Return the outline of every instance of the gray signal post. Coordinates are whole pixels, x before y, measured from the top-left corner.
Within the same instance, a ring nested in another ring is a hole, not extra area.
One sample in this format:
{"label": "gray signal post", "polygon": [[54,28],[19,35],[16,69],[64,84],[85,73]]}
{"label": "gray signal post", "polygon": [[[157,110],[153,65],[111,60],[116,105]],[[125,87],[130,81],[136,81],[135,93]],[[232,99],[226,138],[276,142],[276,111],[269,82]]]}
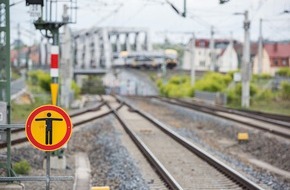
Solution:
{"label": "gray signal post", "polygon": [[244,16],[245,16],[244,25],[244,42],[243,57],[242,76],[242,107],[247,108],[250,106],[250,80],[251,76],[250,59],[250,36],[249,32],[250,26],[250,22],[248,16],[248,11],[245,11]]}
{"label": "gray signal post", "polygon": [[244,26],[243,24],[244,30],[244,40],[243,53],[241,70],[242,78],[242,89],[241,106],[244,108],[249,108],[250,104],[250,82],[251,76],[250,57],[250,32],[249,34],[250,26],[250,22],[248,16],[248,11],[243,12],[245,13],[235,13],[235,15],[244,15]]}
{"label": "gray signal post", "polygon": [[263,60],[262,62],[263,52],[263,44],[262,29],[262,19],[260,19],[259,26],[259,32],[258,47],[258,73],[261,77],[262,72],[262,68]]}
{"label": "gray signal post", "polygon": [[195,82],[195,44],[196,42],[194,32],[192,35],[192,38],[190,46],[190,63],[191,73],[190,71],[191,75],[191,85],[194,86]]}
{"label": "gray signal post", "polygon": [[[7,116],[3,116],[8,118],[7,119],[7,124],[10,124],[11,120],[10,115],[11,102],[10,101],[11,92],[10,87],[11,80],[10,79],[10,4],[9,0],[0,0],[0,101],[3,101],[7,103]],[[7,176],[9,177],[13,176],[13,172],[11,166],[11,128],[7,128],[6,130],[7,140],[6,138],[7,146],[7,157],[6,166]]]}
{"label": "gray signal post", "polygon": [[[250,32],[249,34],[250,26],[250,22],[248,16],[248,11],[243,12],[245,13],[235,13],[235,15],[244,15],[245,19],[244,20],[244,45],[243,49],[242,68],[242,93],[241,106],[244,108],[249,108],[250,106],[250,82],[252,71],[251,73],[250,60]],[[231,0],[220,0],[220,4],[223,4],[228,2]],[[260,63],[259,65],[259,72],[260,70]]]}
{"label": "gray signal post", "polygon": [[[34,24],[37,30],[45,30],[45,37],[50,38],[52,38],[52,45],[58,46],[59,44],[59,28],[65,24],[67,23],[62,22],[57,22],[47,21],[43,20],[42,15],[40,16],[38,20],[35,21]],[[50,163],[50,159],[51,153],[52,152],[48,151],[46,153],[46,175],[48,178],[48,180],[46,182],[46,190],[49,190],[50,188],[50,167],[51,169]],[[43,0],[36,2],[35,1],[30,3],[27,1],[26,0],[27,5],[31,5],[29,4],[36,5],[41,5],[43,8]],[[51,79],[51,83],[58,84],[58,77],[52,77]],[[49,31],[51,35],[48,34]]]}
{"label": "gray signal post", "polygon": [[[36,29],[41,31],[45,30],[45,37],[47,38],[51,38],[52,40],[52,45],[53,47],[57,47],[57,51],[58,51],[59,47],[59,29],[64,25],[70,23],[74,23],[71,21],[69,21],[69,17],[65,14],[68,13],[66,12],[68,7],[65,4],[64,9],[64,13],[65,15],[63,16],[62,21],[57,21],[57,16],[53,22],[52,15],[53,14],[52,9],[53,4],[56,3],[54,7],[58,7],[57,1],[50,0],[46,0],[46,4],[45,2],[46,8],[46,16],[44,21],[43,16],[43,8],[44,4],[43,0],[26,0],[26,5],[41,5],[41,15],[34,23]],[[50,160],[51,152],[47,151],[46,154],[46,173],[47,177],[46,184],[46,190],[50,190],[50,179],[51,181],[50,174]],[[58,73],[58,64],[59,60],[56,60],[57,69],[57,74],[52,74],[51,72],[51,84],[56,84],[58,89],[59,84]],[[55,104],[58,105],[58,91],[56,91],[57,95],[56,96]],[[56,151],[57,156],[62,156],[60,152]],[[72,9],[77,7],[70,6],[71,10]],[[71,0],[67,2],[70,2],[72,6],[72,0]],[[58,55],[59,53],[57,52],[57,59],[59,59]],[[56,13],[57,15],[57,9],[56,11],[55,9]],[[54,100],[52,100],[53,102],[54,104]],[[75,0],[74,3],[76,3]]]}

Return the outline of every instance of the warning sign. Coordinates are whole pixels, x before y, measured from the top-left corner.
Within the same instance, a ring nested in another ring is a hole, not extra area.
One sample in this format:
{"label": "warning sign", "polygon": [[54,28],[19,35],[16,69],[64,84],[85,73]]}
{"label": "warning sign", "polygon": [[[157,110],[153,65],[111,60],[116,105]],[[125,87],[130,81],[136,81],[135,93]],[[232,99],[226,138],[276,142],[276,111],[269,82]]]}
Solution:
{"label": "warning sign", "polygon": [[61,108],[57,106],[51,105],[45,105],[39,107],[32,111],[28,118],[26,122],[25,129],[26,135],[31,144],[37,148],[44,151],[53,151],[59,149],[69,140],[72,133],[72,123],[68,114]]}

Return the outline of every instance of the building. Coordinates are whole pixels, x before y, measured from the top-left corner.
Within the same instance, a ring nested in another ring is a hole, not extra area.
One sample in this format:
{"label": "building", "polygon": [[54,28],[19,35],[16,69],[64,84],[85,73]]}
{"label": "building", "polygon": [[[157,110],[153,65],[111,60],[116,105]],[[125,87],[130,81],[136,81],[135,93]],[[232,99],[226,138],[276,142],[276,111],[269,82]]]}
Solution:
{"label": "building", "polygon": [[23,67],[35,65],[39,65],[40,63],[40,52],[39,47],[38,45],[34,45],[29,47],[28,46],[24,46],[18,49],[14,49],[10,51],[10,55],[11,64],[16,67]]}
{"label": "building", "polygon": [[[238,43],[234,43],[234,48],[237,54],[238,60],[238,68],[242,68],[241,67],[243,63],[243,54],[244,50],[243,43],[237,42]],[[254,58],[258,52],[258,44],[255,42],[251,42],[250,45],[250,64],[253,65],[253,62]]]}
{"label": "building", "polygon": [[228,73],[226,72],[237,70],[238,68],[238,57],[237,53],[234,48],[233,45],[233,43],[229,43],[225,49],[222,49],[221,53],[217,56],[217,61],[218,71],[224,73]]}
{"label": "building", "polygon": [[[261,69],[262,74],[269,74],[273,76],[274,76],[277,71],[281,68],[286,67],[290,67],[290,43],[281,43],[275,42],[277,43],[270,43],[264,44],[262,54],[262,65]],[[256,54],[253,64],[253,72],[254,74],[258,74],[258,54]]]}
{"label": "building", "polygon": [[[225,40],[217,39],[214,41],[213,56],[211,56],[210,40],[208,39],[197,39],[195,42],[194,60],[195,68],[196,71],[208,71],[213,70],[222,72],[226,72],[239,69],[238,68],[238,61],[237,54],[233,46],[233,43],[228,40]],[[191,47],[191,39],[186,48],[187,51],[184,54],[182,69],[186,70],[190,70],[191,68],[191,51],[190,53]],[[212,62],[214,62],[214,68],[210,68],[212,67]]]}

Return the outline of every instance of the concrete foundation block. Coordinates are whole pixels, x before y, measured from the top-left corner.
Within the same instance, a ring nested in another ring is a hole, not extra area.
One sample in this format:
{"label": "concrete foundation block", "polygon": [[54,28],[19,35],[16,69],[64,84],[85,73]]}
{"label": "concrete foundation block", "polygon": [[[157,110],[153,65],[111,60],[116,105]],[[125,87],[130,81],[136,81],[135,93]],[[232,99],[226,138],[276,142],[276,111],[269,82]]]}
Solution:
{"label": "concrete foundation block", "polygon": [[[56,157],[58,156],[51,156],[50,159],[50,168],[53,169],[64,169],[62,170],[66,169],[66,157],[64,156],[61,158]],[[46,159],[44,159],[43,166],[44,169],[46,169]]]}
{"label": "concrete foundation block", "polygon": [[21,184],[7,183],[0,183],[0,190],[25,190],[25,188],[24,184],[19,183]]}

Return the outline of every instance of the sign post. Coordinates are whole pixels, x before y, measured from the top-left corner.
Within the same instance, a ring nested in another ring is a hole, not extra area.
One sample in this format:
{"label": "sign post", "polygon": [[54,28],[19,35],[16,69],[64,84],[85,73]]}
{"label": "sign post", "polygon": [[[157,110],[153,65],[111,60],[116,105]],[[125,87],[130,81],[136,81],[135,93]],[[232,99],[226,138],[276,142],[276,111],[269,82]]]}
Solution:
{"label": "sign post", "polygon": [[26,122],[25,129],[26,135],[31,144],[36,148],[43,151],[46,151],[46,158],[47,156],[46,165],[46,175],[47,173],[46,189],[49,190],[50,186],[50,155],[51,151],[59,150],[65,143],[67,143],[71,136],[72,132],[72,123],[68,114],[61,108],[57,106],[53,105],[45,105],[39,107],[32,111],[28,118]]}

